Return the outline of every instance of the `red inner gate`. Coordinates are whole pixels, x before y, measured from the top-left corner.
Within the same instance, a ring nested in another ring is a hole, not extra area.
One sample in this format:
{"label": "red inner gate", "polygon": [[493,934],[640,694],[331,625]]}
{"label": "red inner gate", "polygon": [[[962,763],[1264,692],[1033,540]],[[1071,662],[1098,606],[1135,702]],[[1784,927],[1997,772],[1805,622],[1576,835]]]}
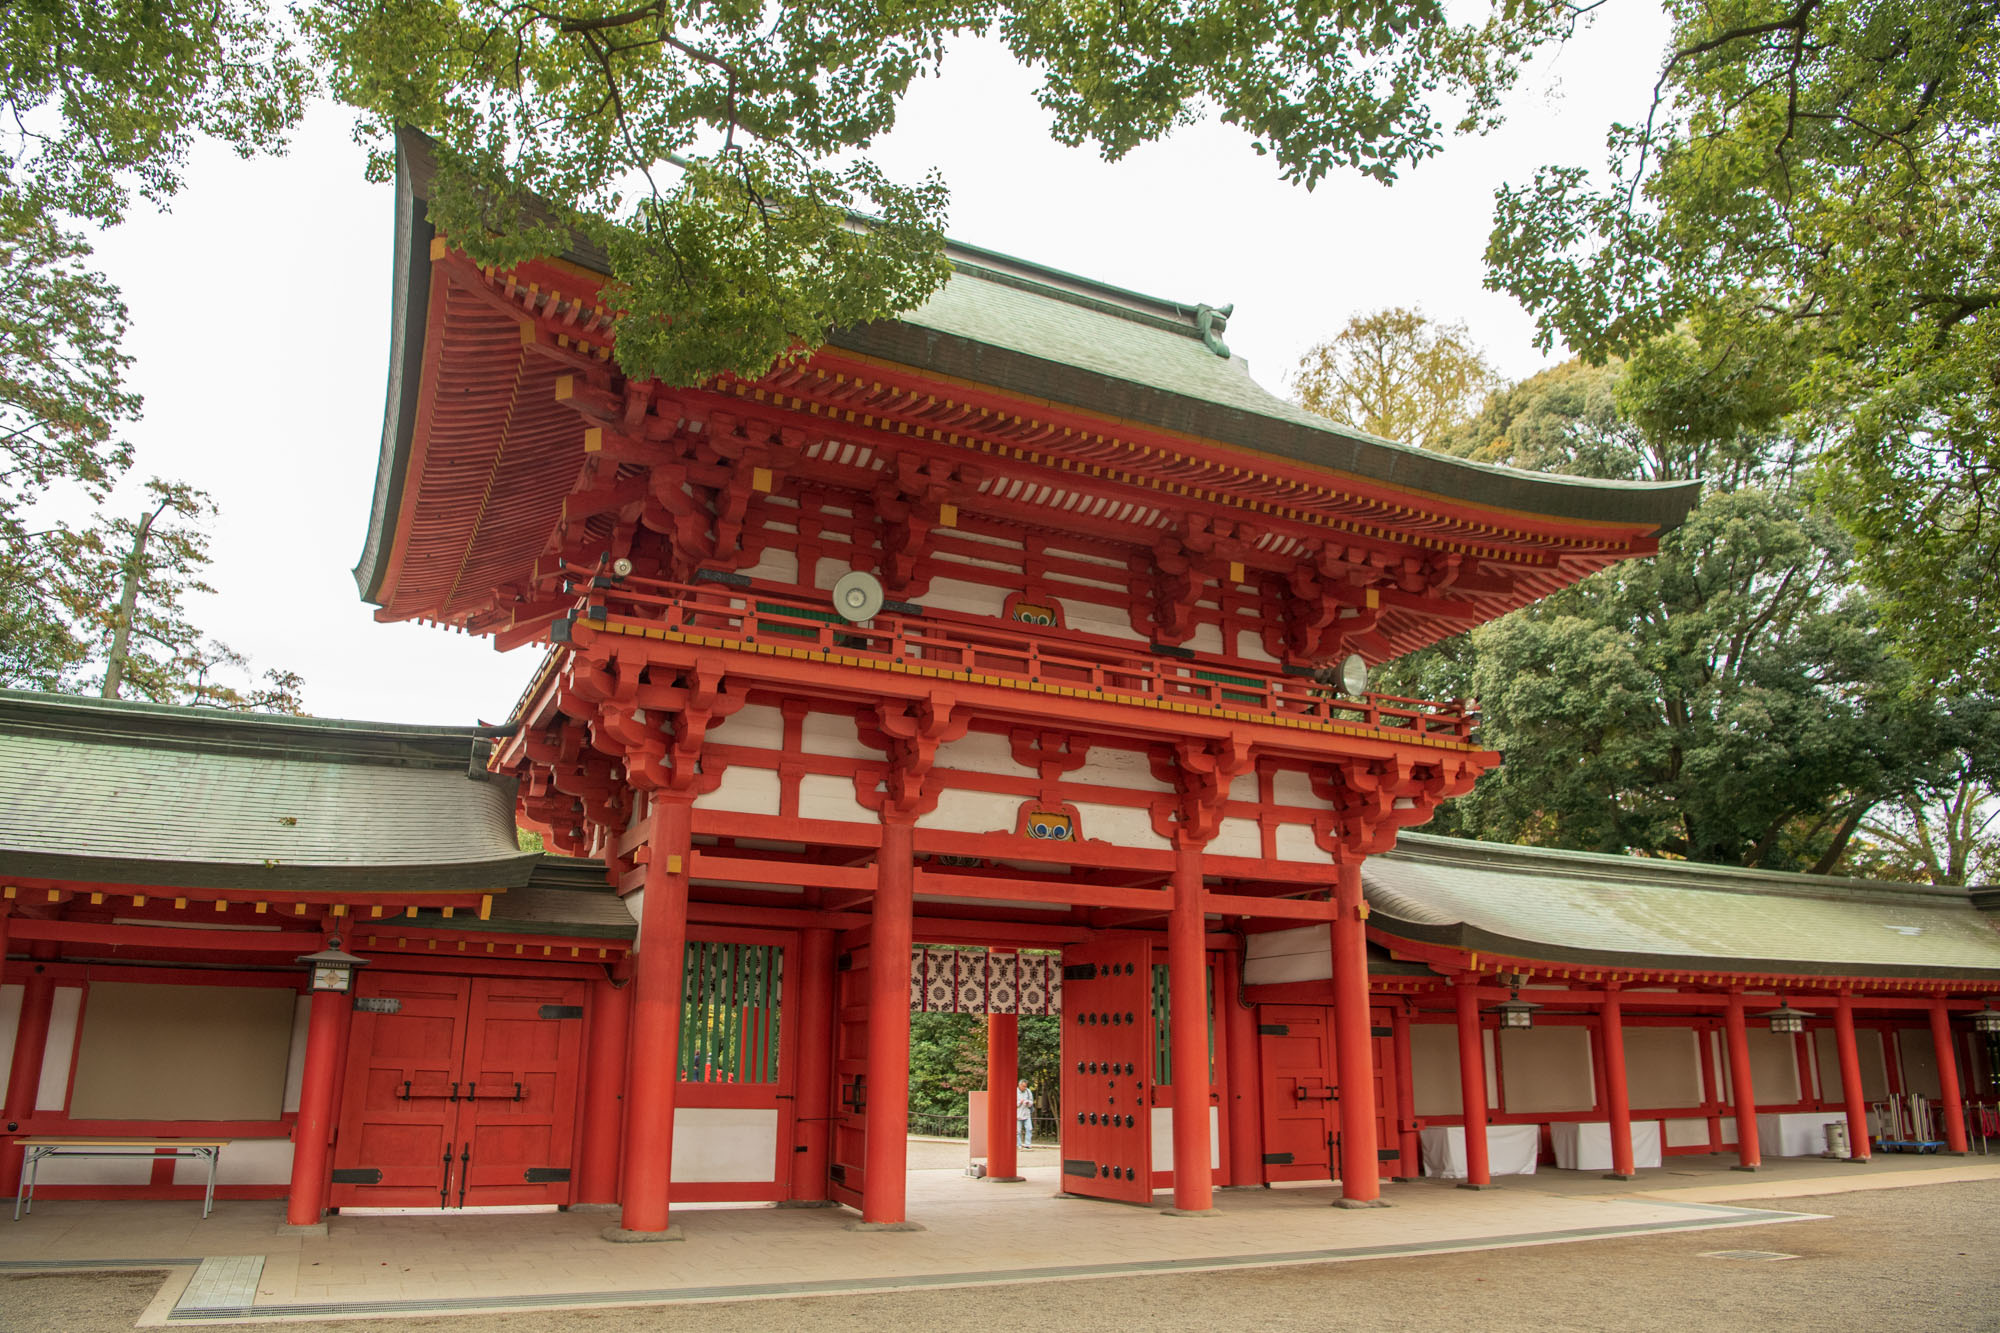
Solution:
{"label": "red inner gate", "polygon": [[1144,939],[1110,940],[1072,946],[1063,952],[1061,1183],[1067,1193],[1137,1203],[1150,1202],[1153,1191],[1150,1111],[1152,1074],[1151,941]]}

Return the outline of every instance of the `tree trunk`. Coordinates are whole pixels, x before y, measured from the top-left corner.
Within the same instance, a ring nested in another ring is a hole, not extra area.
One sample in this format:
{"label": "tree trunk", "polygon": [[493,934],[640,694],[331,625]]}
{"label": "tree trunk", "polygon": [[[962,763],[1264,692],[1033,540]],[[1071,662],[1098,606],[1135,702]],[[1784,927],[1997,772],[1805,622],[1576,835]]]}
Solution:
{"label": "tree trunk", "polygon": [[142,517],[137,527],[132,546],[124,562],[119,602],[113,625],[113,634],[108,653],[101,697],[111,699],[119,698],[130,650],[130,642],[144,554],[151,527],[167,506],[163,504]]}

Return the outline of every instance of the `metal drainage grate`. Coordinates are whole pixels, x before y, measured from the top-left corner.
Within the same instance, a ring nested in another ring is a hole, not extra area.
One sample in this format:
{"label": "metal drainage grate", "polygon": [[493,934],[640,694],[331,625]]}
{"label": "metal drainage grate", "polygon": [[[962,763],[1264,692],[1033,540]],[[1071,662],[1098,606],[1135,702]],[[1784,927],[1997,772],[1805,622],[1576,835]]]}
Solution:
{"label": "metal drainage grate", "polygon": [[1731,1260],[1754,1261],[1773,1261],[1794,1259],[1799,1256],[1787,1253],[1761,1250],[1737,1249],[1702,1252],[1700,1257]]}

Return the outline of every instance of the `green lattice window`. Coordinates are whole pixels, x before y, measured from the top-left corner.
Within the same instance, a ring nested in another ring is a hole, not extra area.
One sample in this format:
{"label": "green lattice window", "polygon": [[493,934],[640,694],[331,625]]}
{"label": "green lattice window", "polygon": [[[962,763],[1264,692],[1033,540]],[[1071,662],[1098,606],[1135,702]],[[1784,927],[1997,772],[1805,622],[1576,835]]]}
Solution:
{"label": "green lattice window", "polygon": [[[795,620],[806,620],[838,624],[842,619],[834,612],[757,602],[756,607],[759,616],[780,616]],[[803,625],[787,623],[785,621],[757,619],[756,632],[760,634],[807,638],[818,638],[818,632]]]}
{"label": "green lattice window", "polygon": [[691,941],[686,947],[680,1049],[680,1080],[711,1083],[776,1083],[779,1076],[782,949],[776,946]]}
{"label": "green lattice window", "polygon": [[[1152,1012],[1154,1024],[1154,1083],[1161,1085],[1173,1085],[1169,972],[1166,965],[1154,964],[1151,975]],[[1210,1084],[1215,1081],[1215,1041],[1214,974],[1212,965],[1206,969],[1204,990],[1207,1000],[1208,1060]]]}
{"label": "green lattice window", "polygon": [[[1221,685],[1236,685],[1262,690],[1264,682],[1256,678],[1206,671],[1195,671],[1196,679]],[[1224,689],[1221,693],[1222,700],[1247,703],[1262,703],[1264,696],[1260,693],[1243,693]]]}

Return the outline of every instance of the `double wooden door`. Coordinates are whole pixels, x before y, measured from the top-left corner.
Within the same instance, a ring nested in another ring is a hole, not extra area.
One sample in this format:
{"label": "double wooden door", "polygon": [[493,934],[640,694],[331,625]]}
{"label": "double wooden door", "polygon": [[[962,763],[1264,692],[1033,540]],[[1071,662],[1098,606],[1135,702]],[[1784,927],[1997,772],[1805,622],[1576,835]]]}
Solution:
{"label": "double wooden door", "polygon": [[1259,1010],[1260,1064],[1263,1076],[1264,1179],[1270,1181],[1337,1179],[1343,1114],[1371,1114],[1376,1118],[1378,1169],[1392,1175],[1400,1169],[1394,1047],[1390,1010],[1372,1009],[1370,1041],[1375,1083],[1358,1097],[1344,1097],[1338,1081],[1331,1008],[1311,1005],[1263,1005]]}
{"label": "double wooden door", "polygon": [[366,973],[358,978],[340,1120],[334,1150],[330,1203],[335,1206],[460,1207],[508,1204],[560,1204],[569,1202],[586,985],[581,981],[535,978],[470,978],[420,974]]}

